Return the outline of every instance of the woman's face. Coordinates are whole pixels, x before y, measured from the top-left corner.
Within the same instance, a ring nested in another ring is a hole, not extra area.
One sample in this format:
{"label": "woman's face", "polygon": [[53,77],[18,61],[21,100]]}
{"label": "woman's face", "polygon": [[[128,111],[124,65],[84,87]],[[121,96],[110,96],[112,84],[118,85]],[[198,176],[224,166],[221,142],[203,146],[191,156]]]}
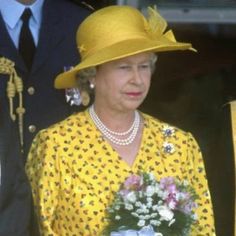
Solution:
{"label": "woman's face", "polygon": [[139,107],[145,98],[149,90],[152,71],[151,68],[151,59],[153,55],[150,53],[141,53],[139,54],[110,62],[98,66],[96,75],[95,80],[95,105],[103,108],[110,109],[121,112],[129,111],[134,110]]}

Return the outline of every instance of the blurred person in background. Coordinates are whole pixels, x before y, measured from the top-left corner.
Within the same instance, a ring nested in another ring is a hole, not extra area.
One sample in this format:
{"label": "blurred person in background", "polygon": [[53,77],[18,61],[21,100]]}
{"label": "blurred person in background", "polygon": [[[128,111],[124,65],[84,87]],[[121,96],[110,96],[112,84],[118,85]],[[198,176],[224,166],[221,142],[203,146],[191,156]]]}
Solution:
{"label": "blurred person in background", "polygon": [[[77,51],[75,39],[75,33],[79,24],[91,11],[70,1],[64,0],[0,0],[0,104],[0,236],[26,236],[30,234],[30,228],[36,228],[36,226],[31,224],[31,191],[24,170],[24,165],[29,147],[37,131],[53,123],[62,119],[72,113],[70,105],[66,103],[65,92],[61,91],[55,90],[53,86],[55,76],[62,72],[67,68],[77,64],[79,60],[79,55]],[[8,86],[11,78],[16,78],[15,73],[22,79],[15,81],[11,81],[11,87]],[[15,91],[15,86],[18,86],[20,91]],[[22,102],[20,109],[17,109],[18,104]],[[31,235],[37,235],[36,229]]]}

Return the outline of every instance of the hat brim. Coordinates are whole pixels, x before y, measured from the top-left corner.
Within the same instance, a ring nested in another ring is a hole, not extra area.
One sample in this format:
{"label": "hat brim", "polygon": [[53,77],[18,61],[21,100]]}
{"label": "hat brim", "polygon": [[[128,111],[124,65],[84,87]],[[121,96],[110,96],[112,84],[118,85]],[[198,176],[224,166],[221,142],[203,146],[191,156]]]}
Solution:
{"label": "hat brim", "polygon": [[61,89],[77,87],[76,80],[76,75],[80,70],[99,65],[129,56],[144,52],[157,52],[170,51],[192,49],[191,43],[187,43],[173,42],[163,37],[158,40],[147,40],[146,38],[140,39],[127,40],[110,46],[98,51],[92,55],[90,55],[86,58],[80,63],[71,70],[58,75],[55,80],[54,86],[58,89]]}

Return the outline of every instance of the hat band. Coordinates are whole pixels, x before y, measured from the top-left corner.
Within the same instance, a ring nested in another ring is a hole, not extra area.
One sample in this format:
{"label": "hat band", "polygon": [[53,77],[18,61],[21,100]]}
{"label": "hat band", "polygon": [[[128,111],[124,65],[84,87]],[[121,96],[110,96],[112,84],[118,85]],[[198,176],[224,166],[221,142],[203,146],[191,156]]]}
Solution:
{"label": "hat band", "polygon": [[[111,40],[109,40],[113,42],[112,43],[104,45],[104,41],[103,43],[102,41],[100,46],[99,43],[97,47],[87,47],[83,44],[79,45],[78,49],[82,59],[82,61],[86,59],[86,58],[91,56],[92,55],[96,54],[96,52],[100,52],[99,51],[111,46],[115,45],[116,44],[122,44],[124,42],[131,40],[137,40],[142,39],[147,40],[147,36],[141,35],[135,35],[137,36],[132,35],[131,37],[127,37],[127,36],[121,38],[123,39],[116,38],[115,42]],[[86,49],[89,48],[89,50]],[[102,45],[104,46],[101,46]]]}

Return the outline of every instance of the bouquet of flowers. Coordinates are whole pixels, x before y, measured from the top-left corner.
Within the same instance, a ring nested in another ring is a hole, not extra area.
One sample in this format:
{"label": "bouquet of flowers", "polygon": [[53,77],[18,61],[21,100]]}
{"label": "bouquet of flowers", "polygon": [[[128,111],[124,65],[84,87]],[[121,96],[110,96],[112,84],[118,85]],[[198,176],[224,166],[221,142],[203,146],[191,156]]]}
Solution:
{"label": "bouquet of flowers", "polygon": [[119,191],[116,195],[113,204],[107,208],[108,216],[108,225],[104,231],[104,235],[111,236],[133,236],[137,235],[148,236],[189,236],[191,225],[196,223],[197,216],[194,214],[194,210],[197,206],[196,202],[197,196],[193,188],[189,185],[187,181],[180,182],[180,181],[171,177],[162,178],[159,183],[155,178],[154,175],[150,173],[141,173],[141,175],[131,175],[124,183]]}

